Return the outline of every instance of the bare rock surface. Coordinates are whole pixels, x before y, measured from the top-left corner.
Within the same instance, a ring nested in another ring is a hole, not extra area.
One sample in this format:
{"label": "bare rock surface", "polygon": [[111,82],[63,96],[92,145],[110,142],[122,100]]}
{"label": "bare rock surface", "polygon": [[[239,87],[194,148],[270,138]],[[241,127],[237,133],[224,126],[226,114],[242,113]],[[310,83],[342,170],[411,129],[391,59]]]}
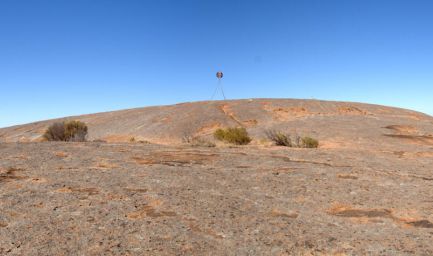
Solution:
{"label": "bare rock surface", "polygon": [[[254,137],[253,145],[232,147],[225,145],[209,148],[176,144],[104,143],[93,142],[81,143],[21,142],[36,136],[51,121],[0,129],[3,141],[0,145],[0,255],[429,255],[433,254],[433,167],[432,117],[415,112],[371,105],[313,101],[272,100],[193,103],[77,117],[88,122],[94,138],[101,138],[114,131],[127,136],[132,135],[150,139],[149,123],[133,132],[127,130],[128,112],[131,116],[131,125],[151,109],[166,109],[159,114],[162,120],[169,111],[175,112],[167,128],[157,122],[152,129],[159,131],[162,137],[153,137],[155,141],[176,142],[191,124],[176,127],[182,118],[178,109],[192,107],[192,133],[208,136],[215,127],[242,123]],[[319,138],[321,144],[317,150],[268,146],[257,142],[269,126]],[[222,103],[221,118],[211,116]],[[207,113],[199,105],[210,105]],[[111,121],[105,115],[117,115]],[[163,140],[168,133],[174,138]],[[220,124],[211,127],[212,121]],[[254,115],[261,111],[267,114]]]}
{"label": "bare rock surface", "polygon": [[433,145],[432,117],[418,112],[408,110],[368,104],[311,100],[279,99],[252,99],[247,100],[213,101],[186,103],[174,105],[150,107],[86,115],[46,121],[0,129],[0,142],[19,142],[39,141],[46,128],[54,122],[68,119],[84,121],[89,127],[89,140],[101,139],[110,142],[127,142],[132,138],[160,144],[167,144],[180,143],[184,135],[211,138],[214,130],[220,127],[235,126],[244,126],[257,141],[264,137],[265,129],[274,129],[281,130],[291,133],[306,134],[318,138],[323,146],[330,147],[376,146],[378,140],[386,142],[395,140],[395,138],[383,138],[385,133],[408,142],[421,143]]}

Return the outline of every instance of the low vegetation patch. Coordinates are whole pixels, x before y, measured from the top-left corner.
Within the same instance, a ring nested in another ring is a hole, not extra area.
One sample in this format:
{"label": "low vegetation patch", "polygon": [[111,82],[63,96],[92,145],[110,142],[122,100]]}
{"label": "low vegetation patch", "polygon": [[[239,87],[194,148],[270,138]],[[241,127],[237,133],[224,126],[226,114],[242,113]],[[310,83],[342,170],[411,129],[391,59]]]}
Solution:
{"label": "low vegetation patch", "polygon": [[224,129],[218,128],[214,133],[214,137],[218,140],[233,144],[240,145],[245,145],[250,143],[252,139],[250,138],[246,129],[244,128],[228,128]]}
{"label": "low vegetation patch", "polygon": [[150,144],[152,143],[146,140],[137,139],[134,137],[130,137],[129,140],[130,143],[135,143],[146,144]]}
{"label": "low vegetation patch", "polygon": [[182,141],[183,143],[191,145],[193,147],[216,147],[216,145],[214,142],[207,140],[203,138],[198,137],[185,134],[182,138]]}
{"label": "low vegetation patch", "polygon": [[196,147],[216,147],[216,144],[214,142],[201,138],[193,138],[190,144],[191,146]]}
{"label": "low vegetation patch", "polygon": [[88,128],[86,124],[82,122],[78,121],[68,121],[64,122],[60,122],[54,123],[48,127],[43,136],[47,141],[59,141],[78,142],[82,142],[86,141],[86,137],[88,132]]}
{"label": "low vegetation patch", "polygon": [[297,135],[295,135],[292,140],[292,137],[288,134],[286,134],[280,131],[272,130],[266,130],[265,133],[266,137],[273,142],[278,146],[296,147],[301,148],[317,148],[319,145],[319,141],[316,139],[307,136],[305,137],[301,137]]}
{"label": "low vegetation patch", "polygon": [[275,143],[275,145],[280,146],[284,146],[291,147],[293,146],[292,143],[290,136],[283,133],[279,131],[271,130],[267,130],[265,133],[267,138]]}
{"label": "low vegetation patch", "polygon": [[319,144],[318,140],[315,139],[310,137],[304,137],[301,139],[302,143],[302,147],[309,148],[317,148]]}
{"label": "low vegetation patch", "polygon": [[101,139],[96,139],[94,140],[92,141],[94,142],[101,143],[105,143],[108,141]]}

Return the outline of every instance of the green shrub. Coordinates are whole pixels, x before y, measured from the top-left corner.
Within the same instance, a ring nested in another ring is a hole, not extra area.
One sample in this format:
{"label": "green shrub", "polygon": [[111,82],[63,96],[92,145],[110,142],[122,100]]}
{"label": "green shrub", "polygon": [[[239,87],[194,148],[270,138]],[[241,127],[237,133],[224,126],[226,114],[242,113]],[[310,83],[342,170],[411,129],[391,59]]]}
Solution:
{"label": "green shrub", "polygon": [[222,128],[218,129],[214,132],[214,137],[218,140],[227,142],[232,144],[241,145],[245,145],[250,143],[252,139],[250,138],[246,129],[244,128],[231,128],[221,129]]}
{"label": "green shrub", "polygon": [[318,140],[315,139],[310,137],[304,137],[301,139],[302,145],[303,147],[308,148],[317,148],[319,144]]}
{"label": "green shrub", "polygon": [[268,139],[272,141],[278,146],[283,146],[292,147],[293,145],[290,136],[283,133],[279,131],[271,130],[269,130],[265,132]]}
{"label": "green shrub", "polygon": [[47,141],[70,141],[79,142],[86,141],[86,137],[88,132],[88,128],[86,124],[82,122],[78,121],[68,121],[62,123],[58,122],[53,124],[49,126],[43,136]]}
{"label": "green shrub", "polygon": [[214,133],[214,138],[221,141],[225,140],[226,131],[224,129],[218,128]]}

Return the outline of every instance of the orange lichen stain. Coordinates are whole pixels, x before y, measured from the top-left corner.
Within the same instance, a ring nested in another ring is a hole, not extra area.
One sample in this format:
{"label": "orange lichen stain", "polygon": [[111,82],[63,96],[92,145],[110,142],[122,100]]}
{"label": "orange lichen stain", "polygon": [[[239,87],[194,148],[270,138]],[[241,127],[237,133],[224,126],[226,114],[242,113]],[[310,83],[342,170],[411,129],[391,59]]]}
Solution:
{"label": "orange lichen stain", "polygon": [[114,135],[109,135],[105,137],[104,137],[101,139],[109,143],[129,142],[130,142],[131,137],[135,137],[131,135],[121,134],[112,134]]}
{"label": "orange lichen stain", "polygon": [[379,217],[384,218],[395,218],[392,214],[391,210],[385,209],[356,209],[349,206],[338,204],[337,203],[334,207],[330,208],[327,212],[332,215],[341,217],[356,218],[364,217],[371,218],[375,218]]}
{"label": "orange lichen stain", "polygon": [[14,156],[11,158],[23,160],[28,160],[29,158],[29,156],[23,155],[16,155],[18,156]]}
{"label": "orange lichen stain", "polygon": [[187,253],[188,255],[192,255],[192,253],[190,253],[194,250],[194,246],[190,244],[184,244],[186,245],[182,245],[181,250],[182,253]]}
{"label": "orange lichen stain", "polygon": [[138,208],[138,210],[131,212],[126,215],[127,218],[132,219],[140,219],[146,217],[156,218],[163,217],[173,217],[177,215],[174,211],[157,210],[163,205],[163,204],[162,200],[149,198],[148,196],[144,196],[149,200],[148,203]]}
{"label": "orange lichen stain", "polygon": [[133,160],[138,164],[142,165],[155,164],[157,163],[157,161],[150,158],[134,157],[132,157],[132,161]]}
{"label": "orange lichen stain", "polygon": [[72,189],[68,187],[64,187],[64,188],[57,189],[56,192],[65,193],[71,193],[72,191]]}
{"label": "orange lichen stain", "polygon": [[107,159],[98,159],[96,162],[95,166],[91,167],[90,169],[98,170],[102,170],[113,169],[118,167],[118,165],[111,162]]}
{"label": "orange lichen stain", "polygon": [[433,152],[417,152],[415,155],[418,157],[426,157],[430,158],[428,157],[433,157]]}
{"label": "orange lichen stain", "polygon": [[187,224],[191,231],[208,235],[216,239],[223,239],[224,237],[224,235],[213,230],[208,228],[203,228],[202,230],[199,225],[192,221],[193,222],[188,222]]}
{"label": "orange lichen stain", "polygon": [[110,163],[103,161],[101,163],[100,161],[97,165],[98,168],[107,169],[109,169],[118,167],[118,165],[116,164]]}
{"label": "orange lichen stain", "polygon": [[426,219],[410,217],[402,217],[396,216],[392,210],[386,209],[357,209],[350,206],[345,205],[341,204],[336,204],[328,210],[328,214],[340,217],[344,217],[354,219],[360,223],[379,223],[383,222],[379,219],[389,219],[396,223],[401,225],[405,227],[428,228],[433,228],[433,223]]}
{"label": "orange lichen stain", "polygon": [[227,104],[222,104],[224,105],[219,106],[222,112],[228,117],[235,122],[242,126],[244,126],[243,125],[242,121],[238,119],[234,112],[232,111],[231,106]]}
{"label": "orange lichen stain", "polygon": [[268,104],[264,104],[263,107],[264,110],[269,112],[272,114],[273,118],[282,121],[286,121],[293,120],[300,117],[310,116],[314,114],[310,112],[306,109],[307,108],[297,106],[295,107],[284,107],[286,108],[280,107],[274,107]]}
{"label": "orange lichen stain", "polygon": [[277,217],[292,218],[296,218],[300,215],[298,213],[292,212],[287,212],[277,209],[274,208],[270,213],[270,215],[273,217]]}
{"label": "orange lichen stain", "polygon": [[347,148],[348,146],[343,143],[343,142],[331,140],[321,140],[320,143],[320,148],[327,149],[334,149]]}
{"label": "orange lichen stain", "polygon": [[343,114],[358,115],[366,115],[369,113],[365,111],[353,106],[342,106],[338,108],[338,111]]}
{"label": "orange lichen stain", "polygon": [[224,237],[224,235],[215,231],[211,229],[206,229],[205,232],[205,234],[209,235],[217,239],[223,239]]}
{"label": "orange lichen stain", "polygon": [[201,136],[206,135],[213,134],[213,132],[217,129],[222,127],[223,126],[219,123],[215,123],[217,122],[213,123],[210,123],[203,126],[199,128],[195,134],[197,136]]}
{"label": "orange lichen stain", "polygon": [[149,189],[139,188],[125,188],[126,191],[134,193],[146,193],[148,190]]}
{"label": "orange lichen stain", "polygon": [[199,226],[198,224],[194,223],[188,223],[188,225],[191,230],[191,231],[196,232],[202,232],[202,231]]}
{"label": "orange lichen stain", "polygon": [[300,196],[296,196],[298,197],[294,198],[294,202],[299,203],[304,203],[308,200],[303,196],[302,195]]}
{"label": "orange lichen stain", "polygon": [[166,124],[170,123],[172,120],[172,118],[168,116],[166,117],[165,117],[159,120],[162,122]]}
{"label": "orange lichen stain", "polygon": [[153,207],[150,205],[143,205],[139,210],[132,212],[129,213],[125,216],[130,219],[139,219],[145,217],[157,218],[160,217],[172,217],[177,215],[175,212],[171,211],[158,211]]}
{"label": "orange lichen stain", "polygon": [[67,153],[63,152],[55,152],[54,155],[58,157],[65,158],[68,156]]}

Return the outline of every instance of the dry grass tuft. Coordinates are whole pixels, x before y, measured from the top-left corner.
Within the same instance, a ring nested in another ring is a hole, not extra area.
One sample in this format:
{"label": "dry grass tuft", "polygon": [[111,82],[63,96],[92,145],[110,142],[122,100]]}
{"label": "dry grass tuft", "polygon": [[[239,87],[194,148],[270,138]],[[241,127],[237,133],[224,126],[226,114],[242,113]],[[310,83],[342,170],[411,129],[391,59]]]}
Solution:
{"label": "dry grass tuft", "polygon": [[182,138],[182,142],[185,144],[187,144],[193,147],[216,147],[216,144],[211,141],[207,140],[203,138],[188,135],[184,135]]}
{"label": "dry grass tuft", "polygon": [[290,135],[287,135],[279,131],[271,130],[266,130],[265,133],[267,138],[275,143],[275,145],[279,146],[283,146],[292,147],[293,145],[291,140]]}
{"label": "dry grass tuft", "polygon": [[275,145],[280,146],[292,147],[305,148],[317,148],[319,145],[319,141],[313,138],[307,136],[305,137],[301,137],[297,135],[295,135],[293,141],[291,137],[291,136],[280,131],[272,130],[266,130],[265,133],[266,137],[271,141],[275,143]]}

